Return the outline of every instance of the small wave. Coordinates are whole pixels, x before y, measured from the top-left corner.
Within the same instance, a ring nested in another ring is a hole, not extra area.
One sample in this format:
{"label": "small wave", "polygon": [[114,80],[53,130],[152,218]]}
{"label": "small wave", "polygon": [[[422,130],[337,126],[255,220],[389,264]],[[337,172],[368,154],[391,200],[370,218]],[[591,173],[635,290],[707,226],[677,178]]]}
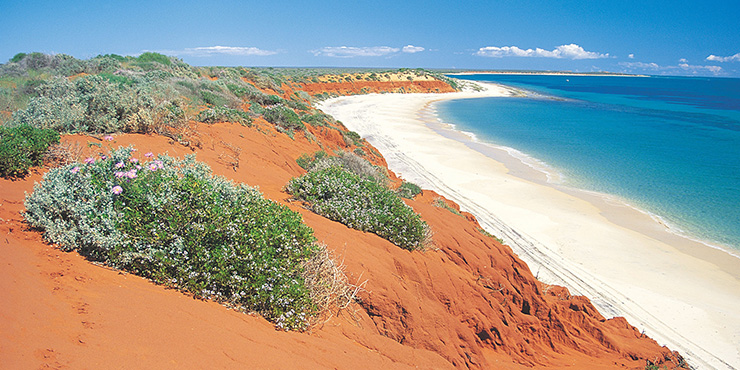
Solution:
{"label": "small wave", "polygon": [[492,145],[506,151],[511,156],[517,159],[522,163],[533,169],[546,175],[548,183],[557,184],[563,184],[567,178],[564,174],[545,162],[520,151],[513,148],[502,146],[498,146]]}
{"label": "small wave", "polygon": [[730,246],[726,246],[721,243],[703,238],[692,234],[660,215],[633,204],[628,200],[619,196],[601,192],[579,188],[569,188],[573,190],[601,198],[606,203],[615,206],[627,207],[632,210],[645,215],[652,219],[655,223],[663,227],[664,231],[682,238],[728,254],[733,257],[740,258],[740,253],[737,249]]}
{"label": "small wave", "polygon": [[520,162],[530,168],[545,175],[548,183],[557,184],[562,184],[566,181],[566,176],[555,168],[545,162],[513,148],[496,144],[482,140],[476,133],[469,131],[459,130],[456,124],[444,121],[439,115],[435,104],[431,104],[422,110],[420,115],[424,118],[423,121],[429,123],[435,121],[440,126],[446,129],[459,133],[463,135],[473,142],[493,148],[493,149],[506,152],[512,158]]}

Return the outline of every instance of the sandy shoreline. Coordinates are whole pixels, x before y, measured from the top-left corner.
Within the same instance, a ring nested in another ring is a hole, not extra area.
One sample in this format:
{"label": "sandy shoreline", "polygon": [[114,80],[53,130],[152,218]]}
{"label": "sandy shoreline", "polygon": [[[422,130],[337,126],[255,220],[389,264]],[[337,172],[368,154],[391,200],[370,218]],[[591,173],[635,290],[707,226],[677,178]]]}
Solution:
{"label": "sandy shoreline", "polygon": [[444,94],[389,94],[342,97],[323,102],[321,108],[367,139],[383,153],[391,169],[405,179],[436,191],[456,201],[465,210],[473,213],[487,230],[503,238],[543,281],[569,287],[573,293],[587,295],[605,316],[625,316],[629,322],[661,343],[681,352],[695,366],[701,368],[740,369],[740,354],[736,345],[740,340],[740,259],[668,232],[658,222],[632,208],[596,195],[548,184],[545,177],[501,149],[479,143],[439,122],[434,114],[433,102],[442,100],[509,95],[505,88],[487,84],[487,91]]}

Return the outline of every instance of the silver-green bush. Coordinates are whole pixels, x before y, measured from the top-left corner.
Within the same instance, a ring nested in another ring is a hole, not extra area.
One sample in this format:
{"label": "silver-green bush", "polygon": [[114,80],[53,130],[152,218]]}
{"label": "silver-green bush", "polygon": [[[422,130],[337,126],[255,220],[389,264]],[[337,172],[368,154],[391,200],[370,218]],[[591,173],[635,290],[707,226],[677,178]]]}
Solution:
{"label": "silver-green bush", "polygon": [[289,329],[304,329],[317,311],[316,302],[312,301],[313,289],[326,290],[327,285],[312,279],[308,287],[304,281],[304,264],[316,264],[316,253],[326,253],[316,246],[312,230],[303,223],[300,215],[279,204],[263,198],[259,192],[245,185],[236,185],[220,177],[211,175],[209,167],[189,157],[182,161],[165,156],[140,162],[131,156],[132,148],[118,150],[103,158],[90,158],[84,163],[72,164],[49,171],[26,199],[26,220],[33,227],[42,230],[45,238],[65,250],[76,250],[87,257],[202,296],[228,302],[260,313],[279,327]]}

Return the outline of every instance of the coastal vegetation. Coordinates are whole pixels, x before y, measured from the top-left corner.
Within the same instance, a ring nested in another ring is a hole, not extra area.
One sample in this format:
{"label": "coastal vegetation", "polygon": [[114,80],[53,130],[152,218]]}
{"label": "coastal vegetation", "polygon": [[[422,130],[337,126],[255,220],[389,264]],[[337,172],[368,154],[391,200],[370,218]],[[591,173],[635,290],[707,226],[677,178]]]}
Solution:
{"label": "coastal vegetation", "polygon": [[[149,154],[137,158],[135,148],[121,148],[86,159],[83,163],[66,159],[50,170],[26,200],[25,221],[42,232],[46,240],[68,251],[74,250],[91,259],[203,297],[211,298],[244,310],[258,312],[281,328],[303,330],[332,308],[347,306],[358,289],[348,283],[337,263],[295,212],[263,197],[256,189],[212,175],[210,169],[190,156],[183,160]],[[88,134],[109,142],[112,134],[133,133],[165,135],[186,146],[193,122],[209,123],[231,122],[250,127],[258,119],[293,138],[295,132],[307,130],[307,125],[339,131],[346,146],[357,146],[355,152],[342,151],[331,157],[322,151],[304,159],[303,165],[310,174],[292,181],[286,188],[309,203],[321,214],[337,218],[355,228],[376,233],[406,249],[422,249],[428,235],[428,226],[388,186],[389,180],[384,170],[361,158],[363,139],[311,105],[315,98],[302,91],[292,91],[301,83],[335,78],[336,70],[252,68],[192,67],[178,59],[151,52],[135,56],[103,55],[84,61],[63,54],[19,53],[0,67],[0,176],[24,176],[30,167],[41,165],[44,155],[62,134]],[[309,190],[313,183],[341,197],[319,202]],[[378,74],[351,70],[353,80],[378,79]],[[422,76],[428,71],[400,71]],[[404,187],[403,194],[414,194],[413,188]]]}
{"label": "coastal vegetation", "polygon": [[307,203],[311,210],[330,219],[340,222],[355,229],[374,233],[405,249],[416,250],[425,248],[430,242],[431,235],[428,225],[400,198],[398,194],[387,187],[388,180],[386,176],[365,160],[352,153],[341,152],[336,156],[330,157],[321,152],[313,155],[313,160],[307,155],[299,158],[299,162],[308,169],[308,173],[300,177],[291,179],[284,189],[296,198]]}
{"label": "coastal vegetation", "polygon": [[[319,304],[338,291],[337,300],[347,290],[346,279],[337,282],[321,273],[328,257],[324,247],[317,244],[310,228],[303,223],[300,215],[279,204],[266,199],[256,190],[243,184],[236,184],[211,174],[209,167],[190,156],[181,161],[164,155],[156,158],[149,152],[141,162],[134,154],[134,148],[123,148],[99,157],[90,157],[83,163],[74,163],[49,171],[26,199],[26,219],[30,225],[42,231],[46,240],[67,251],[74,250],[91,259],[203,297],[214,299],[246,310],[258,312],[282,329],[305,329],[313,317],[320,315]],[[305,266],[313,266],[309,272]]]}
{"label": "coastal vegetation", "polygon": [[417,185],[411,182],[403,181],[401,185],[398,187],[397,192],[400,197],[408,199],[412,199],[416,196],[422,193],[422,189]]}
{"label": "coastal vegetation", "polygon": [[60,137],[58,133],[52,130],[35,128],[28,125],[22,125],[14,127],[6,127],[0,126],[0,176],[5,177],[21,177],[26,175],[32,166],[38,166],[42,164],[44,155],[50,146],[59,142]]}
{"label": "coastal vegetation", "polygon": [[[452,84],[456,82],[438,73],[420,69],[380,70],[376,69],[193,67],[176,58],[148,52],[138,56],[102,55],[86,60],[79,60],[66,54],[19,53],[0,67],[0,124],[8,126],[30,125],[37,128],[52,129],[61,133],[107,134],[119,132],[130,133],[153,133],[168,136],[184,144],[190,142],[185,138],[192,122],[214,123],[227,121],[248,125],[258,118],[262,118],[290,137],[296,132],[305,130],[307,123],[316,126],[337,126],[332,118],[311,107],[313,102],[337,94],[326,92],[316,92],[312,95],[300,89],[304,84],[345,81],[412,80],[416,78],[426,80],[440,80]],[[360,138],[349,132],[348,141],[357,143]]]}
{"label": "coastal vegetation", "polygon": [[[385,166],[382,156],[365,140],[311,105],[320,95],[449,90],[449,86],[416,74],[419,70],[327,70],[330,75],[307,69],[195,67],[153,52],[136,56],[105,55],[84,61],[63,55],[19,54],[0,68],[0,127],[4,130],[34,130],[49,138],[32,145],[37,159],[45,150],[44,167],[29,178],[0,179],[0,228],[4,236],[3,295],[11,298],[0,313],[14,324],[1,334],[8,344],[8,367],[94,367],[102,360],[132,368],[143,362],[164,368],[183,361],[198,367],[281,367],[301,363],[309,367],[360,368],[364,367],[489,368],[497,366],[543,368],[562,365],[643,369],[647,358],[661,366],[681,357],[657,345],[621,319],[604,319],[588,300],[560,287],[540,284],[511,250],[492,241],[469,213],[461,218],[433,208],[437,194],[396,178]],[[295,202],[284,194],[290,176],[304,188],[327,188],[345,216],[397,245],[308,212],[324,199]],[[258,313],[280,329],[316,331],[318,336],[276,332],[260,318],[243,315],[151,285],[126,271],[200,298],[210,298],[237,310]],[[435,249],[422,253],[408,253],[427,244],[429,227],[435,229]],[[181,155],[192,151],[202,163],[189,156],[175,158],[145,152],[152,149]],[[368,281],[367,291],[349,283],[348,276]],[[21,153],[19,144],[12,144],[8,158]],[[69,99],[71,106],[54,105],[54,99]],[[137,146],[113,149],[118,141]],[[439,197],[452,210],[457,205]]]}

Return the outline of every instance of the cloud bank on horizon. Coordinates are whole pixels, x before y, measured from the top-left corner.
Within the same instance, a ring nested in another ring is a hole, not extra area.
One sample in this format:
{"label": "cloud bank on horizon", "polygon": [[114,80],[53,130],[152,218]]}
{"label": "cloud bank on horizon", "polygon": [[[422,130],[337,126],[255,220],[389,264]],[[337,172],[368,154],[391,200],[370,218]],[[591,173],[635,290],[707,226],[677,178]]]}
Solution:
{"label": "cloud bank on horizon", "polygon": [[618,64],[630,72],[637,70],[652,72],[682,72],[686,74],[698,75],[702,72],[708,72],[715,75],[719,75],[723,73],[724,69],[720,66],[708,65],[693,65],[688,63],[685,59],[681,59],[677,65],[664,65],[662,66],[653,62],[649,63],[639,62],[621,62]]}
{"label": "cloud bank on horizon", "polygon": [[365,57],[376,57],[393,55],[399,52],[412,54],[424,51],[425,47],[414,46],[409,44],[402,48],[398,48],[386,46],[358,47],[343,46],[335,47],[325,47],[309,51],[316,56],[321,56],[342,58]]}
{"label": "cloud bank on horizon", "polygon": [[480,48],[474,55],[499,58],[506,57],[533,57],[552,58],[559,59],[563,58],[576,60],[579,59],[594,59],[609,58],[609,53],[605,54],[587,51],[577,44],[570,44],[566,45],[561,45],[550,51],[541,48],[531,49],[522,49],[516,46],[508,46],[498,47],[490,46]]}
{"label": "cloud bank on horizon", "polygon": [[[607,53],[586,50],[577,44],[572,43],[558,46],[551,50],[541,48],[523,49],[517,46],[493,46],[481,47],[471,55],[492,58],[544,58],[572,60],[619,59],[617,57]],[[616,64],[621,68],[620,72],[631,73],[641,73],[674,74],[678,73],[694,75],[703,74],[722,75],[727,73],[722,67],[717,65],[704,65],[690,64],[687,59],[681,58],[676,65],[663,65],[653,62],[634,61],[635,53],[629,53],[626,58],[631,61],[621,61]],[[318,57],[341,58],[347,59],[354,58],[366,58],[383,57],[388,58],[402,54],[415,54],[429,50],[423,47],[409,44],[402,47],[380,46],[330,46],[308,51]],[[288,52],[262,49],[256,47],[236,46],[218,46],[195,47],[176,50],[145,50],[141,52],[155,51],[160,53],[182,57],[194,57],[203,58],[216,57],[220,55],[266,57]],[[724,57],[712,54],[705,58],[706,61],[723,63],[740,61],[740,53]]]}
{"label": "cloud bank on horizon", "polygon": [[[492,46],[482,47],[470,55],[492,58],[543,58],[572,60],[620,59],[612,54],[586,50],[574,43],[557,46],[551,50],[540,48],[523,49],[517,46]],[[717,76],[728,74],[721,66],[691,64],[687,59],[681,58],[676,65],[662,65],[652,62],[635,61],[635,53],[630,53],[626,57],[630,61],[619,61],[616,65],[620,68],[619,72],[629,73],[684,74],[694,75],[709,74]],[[380,57],[389,58],[403,54],[409,55],[429,51],[424,47],[409,44],[402,47],[380,46],[329,46],[307,51],[317,57],[340,58],[346,59],[357,58],[376,58]],[[290,52],[286,51],[267,50],[250,46],[217,46],[194,47],[177,50],[145,50],[141,52],[155,51],[163,54],[181,57],[214,58],[220,56],[242,56],[267,57]],[[704,59],[708,62],[724,63],[740,61],[740,53],[724,57],[712,54]]]}

